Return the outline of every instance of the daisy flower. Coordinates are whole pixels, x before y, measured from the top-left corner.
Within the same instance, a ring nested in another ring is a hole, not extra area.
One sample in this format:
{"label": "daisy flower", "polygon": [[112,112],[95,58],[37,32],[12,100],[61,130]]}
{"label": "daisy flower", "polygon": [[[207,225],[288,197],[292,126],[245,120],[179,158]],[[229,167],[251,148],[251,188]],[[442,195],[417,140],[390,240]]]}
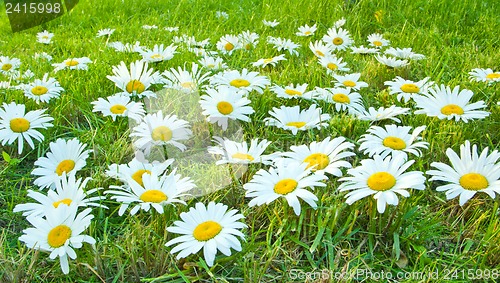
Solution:
{"label": "daisy flower", "polygon": [[59,205],[57,208],[53,207],[48,210],[45,218],[39,217],[28,217],[27,219],[34,227],[28,228],[23,230],[23,234],[19,238],[20,241],[25,243],[27,247],[39,250],[51,252],[49,258],[52,259],[59,257],[61,268],[64,274],[69,274],[69,268],[68,257],[72,259],[76,259],[77,255],[74,249],[82,248],[83,243],[95,244],[95,239],[90,236],[82,234],[90,225],[94,216],[90,214],[92,209],[88,208],[77,214],[77,206]]}
{"label": "daisy flower", "polygon": [[119,52],[128,52],[126,53],[134,52],[138,52],[143,51],[143,47],[141,45],[140,47],[140,42],[136,41],[134,45],[133,45],[129,43],[122,44],[124,43],[120,42],[116,41],[118,42],[111,42],[107,44],[107,46],[114,49]]}
{"label": "daisy flower", "polygon": [[404,67],[409,65],[409,64],[408,60],[400,60],[393,57],[388,57],[384,55],[377,55],[379,54],[375,55],[375,59],[380,63],[392,68],[399,68]]}
{"label": "daisy flower", "polygon": [[81,178],[76,179],[74,175],[67,177],[65,173],[62,178],[56,182],[56,190],[49,190],[47,195],[30,190],[28,190],[28,196],[39,202],[37,203],[29,203],[19,204],[14,207],[14,212],[23,212],[23,216],[31,217],[30,216],[42,217],[46,216],[47,209],[53,207],[57,208],[60,205],[64,205],[68,206],[73,205],[77,207],[89,207],[87,206],[99,207],[107,209],[107,207],[99,203],[106,198],[102,196],[89,196],[103,188],[96,188],[88,190],[84,189],[91,178],[86,178],[83,182]]}
{"label": "daisy flower", "polygon": [[473,93],[472,91],[465,89],[460,90],[460,86],[456,86],[453,90],[448,86],[442,85],[438,86],[436,85],[429,89],[429,93],[422,95],[413,97],[417,107],[422,108],[414,112],[416,114],[426,114],[431,117],[437,117],[440,119],[455,119],[455,121],[463,120],[465,122],[474,119],[482,119],[489,116],[490,112],[478,110],[486,108],[486,104],[482,101],[470,103]]}
{"label": "daisy flower", "polygon": [[244,94],[247,94],[252,91],[256,91],[261,94],[266,86],[270,85],[270,80],[265,76],[260,76],[258,72],[250,72],[246,69],[244,69],[240,72],[236,70],[228,70],[218,74],[214,75],[210,80],[211,84],[216,86],[223,85],[235,88],[236,89]]}
{"label": "daisy flower", "polygon": [[144,106],[143,103],[131,101],[130,97],[120,93],[110,96],[105,99],[99,97],[97,101],[90,102],[94,105],[93,108],[93,112],[101,112],[104,117],[111,116],[114,122],[117,117],[127,117],[139,123],[145,114]]}
{"label": "daisy flower", "polygon": [[164,27],[164,31],[165,30],[169,32],[177,32],[179,31],[179,27],[177,26],[173,27]]}
{"label": "daisy flower", "polygon": [[315,32],[317,29],[317,27],[315,23],[313,26],[308,26],[306,23],[306,25],[298,27],[298,30],[300,31],[296,32],[297,37],[298,36],[303,36],[307,37],[308,36],[312,36]]}
{"label": "daisy flower", "polygon": [[38,79],[34,80],[34,82],[27,84],[23,86],[25,96],[34,100],[38,104],[41,102],[49,102],[53,98],[59,98],[60,94],[64,90],[56,79],[48,77],[49,73],[45,73],[42,79]]}
{"label": "daisy flower", "polygon": [[382,48],[389,45],[390,43],[390,41],[383,38],[383,35],[378,33],[373,33],[368,36],[368,41],[370,46],[372,46],[376,48]]}
{"label": "daisy flower", "polygon": [[379,49],[375,48],[371,48],[365,47],[362,45],[358,47],[354,46],[351,46],[351,53],[354,54],[364,54],[362,55],[371,54],[377,54],[379,51]]}
{"label": "daisy flower", "polygon": [[248,105],[252,102],[242,94],[233,88],[222,85],[214,89],[208,88],[206,91],[206,95],[200,96],[200,105],[203,110],[202,114],[207,116],[207,120],[211,123],[216,123],[223,128],[221,130],[226,130],[228,126],[228,119],[249,122],[250,120],[249,115],[255,112],[251,106]]}
{"label": "daisy flower", "polygon": [[279,109],[275,107],[268,113],[274,117],[265,118],[264,120],[265,124],[278,127],[287,130],[291,130],[293,135],[296,135],[299,130],[304,131],[314,128],[320,129],[320,128],[329,126],[330,114],[322,114],[322,110],[313,103],[308,109],[301,111],[299,106],[290,107],[282,106]]}
{"label": "daisy flower", "polygon": [[143,119],[143,121],[132,129],[131,137],[138,137],[134,141],[135,148],[143,149],[149,153],[153,145],[154,146],[170,144],[182,151],[186,150],[186,146],[180,143],[179,141],[187,140],[192,134],[192,132],[189,128],[189,123],[183,119],[178,119],[176,115],[168,115],[164,116],[161,110],[154,114],[147,114]]}
{"label": "daisy flower", "polygon": [[471,81],[482,82],[487,82],[491,84],[495,82],[500,82],[500,72],[495,72],[491,69],[490,68],[484,69],[479,68],[475,68],[470,72],[469,73],[470,77],[469,77]]}
{"label": "daisy flower", "polygon": [[46,30],[45,30],[42,32],[37,33],[37,42],[44,44],[50,44],[51,42],[51,40],[54,35],[54,34],[49,32]]}
{"label": "daisy flower", "polygon": [[274,68],[278,62],[283,60],[287,60],[284,54],[281,54],[281,55],[270,58],[262,59],[260,59],[252,64],[252,66],[257,67],[261,66],[259,67],[263,68],[269,65],[272,65]]}
{"label": "daisy flower", "polygon": [[55,63],[51,65],[55,67],[53,72],[57,72],[64,69],[77,70],[88,70],[88,65],[86,65],[93,62],[87,57],[83,57],[79,58],[70,58],[65,60],[61,63]]}
{"label": "daisy flower", "polygon": [[424,55],[412,52],[412,48],[402,48],[404,49],[390,47],[383,53],[399,58],[404,59],[419,60],[427,58]]}
{"label": "daisy flower", "polygon": [[409,133],[412,128],[408,126],[386,125],[385,129],[378,126],[371,126],[367,131],[368,133],[363,135],[358,141],[360,144],[359,150],[372,157],[374,155],[379,155],[383,158],[390,154],[393,156],[401,154],[407,159],[407,154],[410,153],[418,157],[422,155],[420,149],[427,149],[429,144],[429,143],[422,141],[422,139],[419,135],[427,126],[422,126],[415,128],[411,134]]}
{"label": "daisy flower", "polygon": [[447,149],[446,154],[450,161],[452,166],[439,162],[434,162],[430,165],[438,170],[428,170],[426,174],[431,175],[430,181],[442,181],[448,184],[436,187],[436,191],[445,191],[447,199],[449,200],[459,196],[459,204],[462,206],[478,192],[483,192],[494,199],[496,194],[500,194],[500,164],[498,161],[500,157],[500,153],[496,150],[492,152],[488,155],[488,148],[486,148],[478,155],[476,144],[471,147],[469,140],[460,146],[460,157],[450,148]]}
{"label": "daisy flower", "polygon": [[361,88],[368,87],[367,83],[363,81],[359,81],[361,74],[362,73],[355,73],[351,74],[341,75],[333,74],[333,76],[337,81],[335,84],[336,87],[343,87],[350,88],[356,90],[360,90]]}
{"label": "daisy flower", "polygon": [[275,26],[279,25],[279,22],[275,20],[271,21],[264,20],[262,21],[264,25],[272,28],[277,27]]}
{"label": "daisy flower", "polygon": [[158,26],[154,25],[143,25],[142,28],[148,30],[154,29],[158,29]]}
{"label": "daisy flower", "polygon": [[320,142],[313,141],[309,146],[305,145],[295,146],[290,147],[291,152],[284,152],[282,155],[298,162],[307,164],[306,168],[310,168],[315,174],[319,173],[321,174],[328,173],[338,177],[342,176],[342,172],[339,168],[352,168],[351,164],[345,159],[356,154],[353,152],[354,144],[345,141],[345,137],[339,137],[332,139],[328,137]]}
{"label": "daisy flower", "polygon": [[331,54],[331,52],[328,46],[324,44],[320,41],[315,41],[314,43],[312,42],[309,43],[309,47],[315,56],[319,58],[332,55]]}
{"label": "daisy flower", "polygon": [[295,43],[289,39],[277,38],[276,38],[269,36],[268,39],[268,43],[272,44],[274,49],[275,49],[280,52],[286,50],[291,55],[293,55],[298,56],[299,54],[297,50],[296,49],[301,46],[300,45]]}
{"label": "daisy flower", "polygon": [[161,77],[160,74],[152,69],[148,69],[148,63],[140,60],[130,63],[130,72],[129,70],[123,61],[117,66],[112,67],[113,76],[107,76],[108,79],[115,83],[115,86],[122,90],[124,94],[131,96],[136,95],[140,97],[155,97],[156,95],[153,91],[147,90],[151,85]]}
{"label": "daisy flower", "polygon": [[277,168],[271,167],[268,171],[261,169],[255,174],[249,182],[242,186],[246,191],[245,196],[253,199],[247,204],[251,207],[256,205],[260,206],[264,204],[268,204],[281,197],[285,198],[288,203],[293,209],[296,215],[300,215],[301,209],[299,198],[300,198],[316,210],[318,198],[306,188],[324,187],[327,185],[321,181],[327,180],[326,176],[320,173],[316,174],[311,174],[311,168],[308,169],[308,163],[290,162],[281,162]]}
{"label": "daisy flower", "polygon": [[237,36],[240,42],[244,49],[249,50],[250,50],[256,46],[258,44],[259,40],[259,35],[255,33],[251,32],[247,30],[241,33]]}
{"label": "daisy flower", "polygon": [[116,29],[112,29],[106,28],[107,29],[103,29],[99,30],[96,36],[97,37],[109,36],[113,34],[115,30]]}
{"label": "daisy flower", "polygon": [[12,88],[10,87],[15,88],[15,86],[11,86],[10,82],[8,81],[0,81],[0,89],[8,89]]}
{"label": "daisy flower", "polygon": [[404,108],[393,105],[387,108],[383,107],[376,109],[373,107],[369,107],[368,111],[363,111],[362,113],[358,113],[358,119],[368,121],[378,121],[386,119],[389,119],[399,123],[402,121],[395,116],[402,115],[406,115],[411,108]]}
{"label": "daisy flower", "polygon": [[17,71],[21,64],[21,63],[20,59],[16,58],[12,58],[5,56],[0,56],[0,74],[3,74],[7,76],[11,76],[15,71]]}
{"label": "daisy flower", "polygon": [[384,213],[387,205],[392,205],[396,206],[399,202],[397,193],[404,197],[409,197],[410,193],[405,189],[410,189],[425,190],[425,178],[422,172],[416,171],[405,172],[414,162],[414,160],[406,161],[403,155],[398,155],[393,157],[387,156],[384,160],[380,155],[376,155],[371,159],[366,159],[361,161],[361,165],[347,170],[350,177],[344,177],[338,180],[343,182],[339,187],[339,191],[350,191],[346,196],[346,203],[351,204],[365,197],[372,195],[377,202],[377,209],[379,213]]}
{"label": "daisy flower", "polygon": [[218,57],[204,56],[198,61],[200,64],[202,66],[210,70],[214,70],[227,69],[228,67],[226,63],[224,62],[222,58]]}
{"label": "daisy flower", "polygon": [[16,104],[14,101],[9,104],[3,103],[2,108],[0,108],[0,141],[3,146],[7,144],[9,145],[18,140],[18,154],[22,154],[24,142],[25,140],[32,149],[34,148],[33,138],[40,142],[44,140],[44,136],[38,131],[35,129],[46,129],[53,126],[50,122],[55,119],[44,113],[48,109],[30,111],[26,113],[24,104]]}
{"label": "daisy flower", "polygon": [[306,91],[308,84],[306,83],[301,85],[299,84],[295,84],[297,85],[291,84],[290,85],[283,87],[276,85],[270,87],[270,91],[271,91],[277,95],[277,97],[289,99],[294,98],[302,98],[306,99],[311,100],[316,97],[313,96],[313,92],[308,92]]}
{"label": "daisy flower", "polygon": [[237,236],[244,240],[244,235],[240,230],[248,226],[238,220],[245,218],[234,209],[228,211],[228,206],[221,203],[210,202],[207,207],[201,203],[196,203],[195,207],[191,207],[189,211],[180,213],[181,221],[175,221],[172,226],[165,228],[169,232],[183,235],[170,240],[165,245],[168,247],[177,244],[170,252],[173,254],[178,253],[176,259],[184,258],[203,249],[204,258],[208,266],[213,266],[216,254],[218,250],[227,256],[231,256],[231,249],[238,251],[243,250]]}
{"label": "daisy flower", "polygon": [[196,63],[192,62],[191,65],[191,71],[183,69],[179,66],[177,70],[173,68],[169,70],[164,71],[162,74],[164,78],[165,88],[174,89],[179,90],[185,93],[190,93],[199,90],[200,86],[205,82],[209,80],[210,73],[203,74]]}
{"label": "daisy flower", "polygon": [[238,164],[260,163],[268,165],[279,155],[279,153],[275,153],[268,155],[263,155],[263,153],[271,143],[271,142],[264,139],[260,141],[257,139],[252,139],[249,148],[246,141],[240,142],[232,141],[226,138],[214,137],[214,142],[218,144],[208,148],[208,152],[215,155],[220,155],[221,159],[216,162],[216,165],[227,164],[225,163]]}
{"label": "daisy flower", "polygon": [[217,49],[224,54],[231,54],[236,50],[243,48],[242,44],[237,36],[228,34],[226,35],[221,37],[217,43],[216,44]]}
{"label": "daisy flower", "polygon": [[334,74],[339,71],[349,71],[350,69],[346,67],[347,63],[343,62],[342,63],[342,58],[339,58],[335,56],[329,55],[325,55],[327,56],[319,57],[319,63],[325,68],[326,68],[327,73],[331,75]]}
{"label": "daisy flower", "polygon": [[326,102],[335,104],[336,111],[348,110],[350,114],[354,114],[365,111],[365,109],[363,105],[362,98],[360,94],[356,92],[352,92],[351,89],[345,88],[328,88],[321,91],[317,87],[318,94],[317,98]]}
{"label": "daisy flower", "polygon": [[142,61],[151,62],[160,62],[169,60],[173,58],[175,53],[179,53],[177,52],[176,51],[177,47],[172,44],[168,46],[164,47],[163,43],[159,45],[155,44],[153,48],[154,49],[150,49],[140,50],[139,52],[142,57]]}
{"label": "daisy flower", "polygon": [[44,59],[50,62],[51,60],[52,62],[53,57],[47,53],[45,52],[38,53],[36,52],[33,57],[35,58],[33,59]]}
{"label": "daisy flower", "polygon": [[331,51],[340,50],[344,50],[346,49],[353,44],[353,40],[352,40],[348,31],[341,28],[330,28],[327,32],[327,34],[323,36],[322,40],[325,42]]}
{"label": "daisy flower", "polygon": [[118,213],[119,216],[123,215],[129,206],[133,206],[129,213],[134,216],[140,209],[148,212],[152,206],[158,213],[163,214],[164,210],[164,206],[176,203],[187,204],[181,198],[189,195],[187,192],[196,186],[189,178],[183,178],[174,171],[168,175],[159,176],[154,172],[144,172],[141,179],[143,184],[138,183],[130,177],[127,181],[128,186],[117,186],[111,185],[112,190],[105,191],[105,194],[112,194],[110,198],[115,200],[121,204]]}
{"label": "daisy flower", "polygon": [[346,22],[346,20],[343,16],[342,18],[336,21],[333,25],[333,27],[338,28],[343,27]]}
{"label": "daisy flower", "polygon": [[229,18],[229,14],[223,11],[216,11],[216,13],[215,14],[217,18],[222,19],[227,19]]}
{"label": "daisy flower", "polygon": [[389,94],[397,94],[397,100],[401,101],[403,98],[405,103],[409,101],[411,97],[413,97],[418,94],[423,94],[427,93],[428,88],[434,83],[431,81],[429,81],[429,76],[417,82],[409,80],[404,79],[398,76],[391,81],[384,82],[384,85],[389,86]]}
{"label": "daisy flower", "polygon": [[65,140],[61,138],[49,144],[50,152],[47,152],[46,157],[40,157],[34,164],[36,168],[32,171],[32,175],[39,176],[38,178],[34,180],[34,184],[38,186],[42,189],[49,188],[53,189],[56,188],[56,184],[63,178],[63,174],[66,173],[69,177],[73,175],[73,176],[86,165],[86,160],[92,150],[85,150],[87,145],[82,143],[77,139]]}
{"label": "daisy flower", "polygon": [[168,159],[162,162],[155,161],[151,163],[145,161],[141,161],[135,157],[127,164],[112,164],[108,166],[108,170],[106,170],[105,174],[110,177],[119,180],[123,182],[125,186],[129,186],[127,182],[131,179],[143,187],[143,180],[142,180],[144,173],[152,174],[152,172],[158,176],[163,175],[171,164],[173,163],[174,159]]}

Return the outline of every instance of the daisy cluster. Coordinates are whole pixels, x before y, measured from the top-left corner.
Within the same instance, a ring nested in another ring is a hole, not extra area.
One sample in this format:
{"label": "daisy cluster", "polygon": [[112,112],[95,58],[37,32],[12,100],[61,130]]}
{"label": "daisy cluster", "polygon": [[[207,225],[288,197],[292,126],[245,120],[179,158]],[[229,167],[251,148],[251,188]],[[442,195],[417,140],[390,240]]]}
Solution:
{"label": "daisy cluster", "polygon": [[[385,213],[387,205],[398,205],[399,196],[410,197],[410,189],[425,190],[426,174],[439,183],[436,191],[444,191],[449,200],[459,196],[459,204],[463,205],[478,192],[484,192],[493,198],[500,193],[500,153],[486,149],[479,154],[477,146],[467,141],[460,148],[460,157],[451,148],[446,151],[452,165],[436,162],[429,164],[435,169],[424,172],[410,169],[430,146],[424,139],[426,124],[413,127],[401,125],[400,115],[419,114],[460,122],[486,118],[490,114],[484,101],[475,101],[472,90],[435,83],[428,77],[417,80],[396,76],[393,80],[384,82],[389,94],[395,96],[398,104],[382,107],[366,105],[368,84],[340,55],[349,52],[355,56],[373,55],[378,62],[391,68],[407,68],[415,61],[425,59],[424,55],[413,52],[411,48],[391,47],[388,39],[377,33],[369,35],[366,41],[367,47],[356,45],[348,30],[344,28],[345,18],[333,24],[319,40],[309,40],[307,55],[300,52],[301,45],[291,39],[269,36],[262,44],[259,34],[247,30],[237,34],[227,34],[215,40],[208,38],[200,41],[189,35],[172,36],[172,44],[160,43],[148,48],[137,42],[133,44],[109,40],[115,29],[98,30],[96,37],[105,40],[108,48],[142,58],[112,66],[106,88],[115,90],[91,103],[93,110],[112,120],[127,119],[131,126],[130,138],[136,151],[148,157],[153,149],[171,145],[179,151],[186,151],[194,134],[193,125],[183,117],[162,110],[148,112],[144,101],[157,99],[159,89],[171,91],[182,97],[195,97],[207,122],[212,128],[224,133],[240,123],[260,123],[268,130],[294,135],[304,132],[315,134],[329,128],[333,117],[340,113],[354,119],[373,123],[356,142],[341,136],[330,136],[290,147],[283,152],[270,152],[272,142],[266,139],[251,137],[246,141],[237,141],[224,136],[214,136],[212,145],[206,149],[217,165],[255,165],[259,169],[242,187],[250,207],[268,205],[283,198],[297,216],[304,210],[301,201],[313,209],[318,208],[318,194],[332,182],[339,182],[338,192],[344,192],[348,205],[372,195],[379,213]],[[161,215],[170,205],[186,206],[196,185],[194,181],[177,173],[176,160],[148,161],[144,158],[135,158],[124,164],[110,163],[104,175],[117,181],[107,189],[99,188],[86,189],[89,179],[78,178],[92,152],[76,138],[66,139],[59,138],[49,143],[49,151],[34,163],[34,185],[47,194],[30,190],[27,195],[37,202],[16,205],[14,211],[22,213],[33,227],[25,229],[20,238],[28,247],[50,252],[50,259],[59,258],[63,273],[69,273],[68,257],[75,260],[76,250],[85,243],[94,244],[96,239],[82,233],[91,225],[93,207],[104,209],[105,195],[119,205],[118,216],[154,210]],[[222,203],[207,203],[197,202],[166,230],[179,236],[164,243],[179,260],[202,250],[208,266],[213,266],[218,251],[228,256],[232,250],[241,251],[245,228],[244,215]],[[89,57],[69,58],[53,65],[53,78],[48,72],[39,78],[30,71],[20,72],[21,59],[0,55],[0,74],[5,80],[0,84],[0,88],[24,93],[26,98],[43,105],[57,100],[65,91],[56,78],[58,72],[87,71],[93,62]],[[3,147],[17,142],[18,155],[24,152],[24,141],[34,150],[34,141],[44,142],[42,131],[54,126],[46,108],[26,111],[26,104],[2,103],[0,110],[0,141]],[[328,86],[311,86],[307,80],[290,82],[286,85],[274,83],[265,74],[299,57],[313,57],[316,65],[332,83]],[[260,59],[240,69],[228,68],[232,56],[249,54],[263,44],[271,45],[278,55]],[[492,84],[500,80],[499,73],[488,69],[475,69],[470,72],[470,80]],[[159,63],[169,61],[180,52],[189,52],[198,57],[196,61],[162,70]],[[274,94],[282,105],[264,113],[256,107],[255,97]],[[314,38],[318,33],[315,25],[299,27],[296,36],[300,38]],[[45,31],[37,36],[40,44],[50,44],[54,35]],[[49,53],[34,54],[37,59],[53,60]],[[219,10],[215,17],[225,21],[230,15]],[[320,105],[332,104],[335,113],[327,113]],[[275,28],[280,22],[263,20],[265,26]],[[164,27],[165,32],[179,32],[179,27]],[[144,25],[144,29],[159,29],[156,25]],[[360,158],[359,164],[353,167],[354,156]],[[383,120],[390,123],[381,126],[377,122]],[[263,117],[262,121],[251,121],[257,117]],[[302,108],[302,101],[311,106]]]}

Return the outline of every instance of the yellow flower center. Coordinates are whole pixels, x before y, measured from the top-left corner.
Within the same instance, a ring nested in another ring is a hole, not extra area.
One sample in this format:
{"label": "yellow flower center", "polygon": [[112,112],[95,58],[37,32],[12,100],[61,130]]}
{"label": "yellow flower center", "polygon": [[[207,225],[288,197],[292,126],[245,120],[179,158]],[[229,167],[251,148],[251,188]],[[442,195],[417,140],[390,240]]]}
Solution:
{"label": "yellow flower center", "polygon": [[464,113],[463,109],[459,106],[455,104],[449,104],[441,108],[441,113],[445,115],[449,115],[454,114],[460,115],[464,114]]}
{"label": "yellow flower center", "polygon": [[299,128],[303,127],[306,123],[307,122],[303,122],[297,121],[299,122],[290,122],[285,125],[287,126]]}
{"label": "yellow flower center", "polygon": [[379,47],[383,45],[384,44],[380,41],[376,40],[377,41],[373,41],[373,43],[374,45]]}
{"label": "yellow flower center", "polygon": [[333,39],[332,42],[332,43],[336,45],[340,45],[344,42],[342,38],[338,37],[337,37]]}
{"label": "yellow flower center", "polygon": [[193,232],[193,236],[196,240],[201,241],[207,241],[213,238],[218,235],[221,231],[222,230],[222,226],[218,223],[214,221],[208,221],[203,222],[197,225]]}
{"label": "yellow flower center", "polygon": [[71,237],[72,233],[72,232],[71,228],[67,226],[62,224],[57,226],[50,230],[47,237],[47,241],[49,245],[53,248],[58,248],[64,245],[67,240]]}
{"label": "yellow flower center", "polygon": [[110,112],[114,114],[122,114],[128,109],[123,105],[119,104],[115,104],[117,105],[113,105],[110,109]]}
{"label": "yellow flower center", "polygon": [[350,99],[347,95],[339,93],[333,95],[332,98],[335,102],[346,104],[350,103]]}
{"label": "yellow flower center", "polygon": [[36,86],[32,88],[31,91],[33,95],[42,95],[48,92],[48,88],[47,88],[43,86]]}
{"label": "yellow flower center", "polygon": [[224,101],[222,101],[217,104],[217,108],[220,113],[224,115],[228,115],[232,113],[233,111],[233,107],[231,103]]}
{"label": "yellow flower center", "polygon": [[68,198],[60,200],[52,203],[55,208],[59,208],[58,207],[61,203],[66,205],[69,206],[72,202],[72,200]]}
{"label": "yellow flower center", "polygon": [[254,159],[254,157],[252,155],[243,153],[236,153],[232,155],[232,158],[244,160],[253,161]]}
{"label": "yellow flower center", "polygon": [[319,50],[317,50],[316,49],[315,54],[320,57],[324,57],[326,55],[324,53]]}
{"label": "yellow flower center", "polygon": [[373,174],[368,178],[367,183],[368,187],[373,190],[378,191],[385,191],[390,189],[396,184],[396,180],[393,175],[387,172],[378,172]]}
{"label": "yellow flower center", "polygon": [[131,80],[126,86],[126,91],[129,93],[131,93],[135,91],[140,94],[141,93],[145,90],[145,85],[141,82],[137,80]]}
{"label": "yellow flower center", "polygon": [[245,45],[245,49],[248,50],[250,50],[252,46],[253,45],[249,43]]}
{"label": "yellow flower center", "polygon": [[182,84],[181,82],[181,86],[184,88],[189,89],[194,89],[196,86],[197,85],[193,82],[184,82]]}
{"label": "yellow flower center", "polygon": [[418,93],[420,90],[418,86],[414,84],[410,83],[408,84],[403,84],[400,88],[403,92],[408,93]]}
{"label": "yellow flower center", "polygon": [[356,82],[349,80],[345,80],[343,83],[344,86],[349,87],[354,87],[356,86]]}
{"label": "yellow flower center", "polygon": [[297,96],[301,96],[302,94],[302,92],[292,89],[285,89],[285,93],[288,95],[292,96],[296,95]]}
{"label": "yellow flower center", "polygon": [[154,54],[149,57],[152,59],[163,59],[163,56],[160,54]]}
{"label": "yellow flower center", "polygon": [[166,195],[166,194],[159,190],[151,189],[153,190],[148,190],[141,194],[140,199],[141,200],[144,202],[156,203],[160,203],[167,200],[168,198]]}
{"label": "yellow flower center", "polygon": [[42,36],[42,39],[46,39],[50,38],[46,35]]}
{"label": "yellow flower center", "polygon": [[60,176],[65,172],[67,173],[74,169],[75,165],[75,162],[72,160],[68,159],[60,162],[57,166],[55,172],[58,176]]}
{"label": "yellow flower center", "polygon": [[228,44],[227,42],[224,46],[224,48],[226,51],[230,51],[234,49],[234,45],[233,44],[228,42]]}
{"label": "yellow flower center", "polygon": [[397,150],[401,150],[406,148],[406,144],[405,141],[400,138],[393,136],[387,136],[383,141],[383,145],[392,149]]}
{"label": "yellow flower center", "polygon": [[460,185],[465,189],[467,190],[471,190],[476,191],[486,189],[489,185],[489,183],[487,179],[482,175],[478,173],[470,173],[463,175],[459,180]]}
{"label": "yellow flower center", "polygon": [[27,119],[23,118],[15,118],[10,121],[10,127],[13,132],[17,133],[21,133],[27,131],[30,127],[30,123]]}
{"label": "yellow flower center", "polygon": [[159,126],[154,129],[152,133],[152,139],[155,141],[160,141],[158,140],[165,141],[169,141],[172,137],[173,133],[172,132],[168,127],[164,126]]}
{"label": "yellow flower center", "polygon": [[273,60],[273,58],[266,58],[268,59],[264,59],[264,63],[267,64],[272,62]]}
{"label": "yellow flower center", "polygon": [[230,82],[230,85],[238,88],[242,87],[246,87],[250,86],[250,82],[248,80],[242,79],[235,79]]}
{"label": "yellow flower center", "polygon": [[298,184],[298,182],[293,179],[283,179],[276,183],[274,187],[274,192],[278,194],[285,195],[295,190]]}
{"label": "yellow flower center", "polygon": [[136,182],[142,186],[144,186],[143,179],[142,177],[144,173],[151,174],[151,171],[149,170],[141,169],[132,174],[132,179],[136,181]]}
{"label": "yellow flower center", "polygon": [[336,64],[332,63],[328,63],[327,66],[327,68],[333,71],[338,69],[338,66]]}
{"label": "yellow flower center", "polygon": [[487,74],[486,77],[487,79],[491,79],[491,80],[495,79],[499,79],[500,77],[500,73],[489,73],[491,74]]}
{"label": "yellow flower center", "polygon": [[309,168],[315,166],[311,171],[322,170],[328,166],[330,161],[328,155],[321,153],[314,153],[305,158],[303,162],[308,164],[307,168]]}
{"label": "yellow flower center", "polygon": [[215,68],[215,64],[209,64],[205,67],[210,68]]}
{"label": "yellow flower center", "polygon": [[310,35],[313,33],[311,31],[307,31],[303,33],[306,35]]}
{"label": "yellow flower center", "polygon": [[80,63],[76,60],[72,59],[68,61],[66,61],[65,65],[66,63],[66,66],[70,67],[78,65]]}
{"label": "yellow flower center", "polygon": [[12,64],[6,63],[8,64],[3,64],[2,69],[3,71],[7,71],[11,69],[12,68]]}

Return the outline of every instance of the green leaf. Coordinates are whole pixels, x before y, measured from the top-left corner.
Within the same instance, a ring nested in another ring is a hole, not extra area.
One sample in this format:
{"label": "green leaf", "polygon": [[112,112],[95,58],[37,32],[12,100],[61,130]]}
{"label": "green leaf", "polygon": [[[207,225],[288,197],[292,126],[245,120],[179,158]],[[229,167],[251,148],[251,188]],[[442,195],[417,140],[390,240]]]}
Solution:
{"label": "green leaf", "polygon": [[6,153],[8,152],[3,151],[2,154],[3,157],[6,162],[9,163],[11,162],[11,157]]}

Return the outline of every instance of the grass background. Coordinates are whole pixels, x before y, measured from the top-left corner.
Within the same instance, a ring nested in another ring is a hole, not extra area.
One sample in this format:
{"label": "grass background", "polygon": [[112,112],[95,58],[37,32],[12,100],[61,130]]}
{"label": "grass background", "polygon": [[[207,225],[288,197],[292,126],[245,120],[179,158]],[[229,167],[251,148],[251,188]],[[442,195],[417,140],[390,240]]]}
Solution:
{"label": "grass background", "polygon": [[[190,202],[216,200],[241,210],[248,226],[243,250],[230,257],[218,257],[215,267],[209,268],[196,255],[177,262],[163,245],[172,236],[164,230],[188,207],[169,207],[165,214],[143,213],[133,217],[117,215],[117,205],[108,199],[109,210],[94,210],[95,220],[87,232],[98,240],[94,250],[88,244],[78,251],[78,258],[70,263],[70,275],[63,276],[58,262],[49,260],[47,255],[27,249],[17,239],[28,225],[21,215],[12,213],[14,205],[32,200],[26,197],[27,189],[34,189],[31,174],[34,161],[47,152],[49,143],[60,137],[69,138],[76,137],[94,151],[79,176],[95,178],[87,187],[106,187],[116,183],[102,175],[110,163],[127,163],[133,155],[128,137],[129,128],[126,120],[115,121],[92,112],[91,101],[114,94],[117,90],[106,77],[121,60],[129,63],[141,57],[137,54],[119,53],[105,47],[106,39],[94,37],[100,28],[116,28],[109,41],[136,42],[151,48],[155,44],[171,44],[173,34],[161,29],[167,26],[179,26],[179,34],[194,35],[198,41],[209,37],[213,47],[220,36],[249,30],[260,34],[260,42],[254,50],[223,57],[231,69],[251,68],[252,62],[280,54],[264,41],[268,35],[289,38],[301,45],[298,57],[289,56],[274,69],[263,69],[262,73],[278,84],[307,83],[311,86],[328,87],[334,85],[308,49],[308,41],[319,39],[336,20],[346,17],[346,25],[357,45],[367,44],[366,37],[375,31],[384,34],[394,47],[412,47],[415,52],[426,55],[428,59],[412,63],[409,68],[393,70],[379,64],[374,58],[339,52],[353,72],[359,72],[370,87],[361,91],[365,106],[388,106],[399,103],[385,89],[383,83],[398,75],[408,79],[419,80],[427,76],[439,83],[471,89],[475,94],[473,101],[485,100],[491,113],[487,119],[467,123],[437,120],[423,115],[402,117],[402,125],[428,125],[423,138],[431,144],[411,169],[426,171],[432,161],[448,162],[444,152],[449,146],[455,150],[467,139],[481,148],[498,148],[500,138],[499,86],[469,82],[468,71],[478,67],[499,70],[500,51],[500,3],[496,1],[453,0],[311,1],[242,0],[238,1],[82,1],[67,15],[38,27],[12,34],[3,8],[0,4],[0,55],[21,58],[23,70],[29,68],[39,77],[49,71],[66,90],[59,99],[46,104],[38,105],[24,97],[20,91],[0,91],[0,102],[24,103],[29,110],[45,108],[54,119],[54,127],[44,131],[45,141],[19,157],[15,146],[0,147],[19,163],[0,161],[0,282],[7,282],[222,282],[290,282],[290,268],[308,271],[331,270],[338,272],[365,269],[388,272],[439,271],[439,279],[422,281],[442,282],[452,278],[456,282],[472,282],[469,271],[485,272],[500,268],[500,241],[499,200],[480,194],[460,208],[457,200],[446,201],[443,193],[435,192],[436,183],[428,183],[426,191],[416,192],[379,216],[375,211],[374,201],[367,199],[348,206],[337,189],[336,177],[329,180],[327,188],[314,191],[320,199],[317,211],[306,207],[298,218],[280,201],[267,206],[248,208],[242,185],[259,167],[253,166],[245,178],[213,194],[195,199]],[[252,105],[257,111],[251,116],[252,122],[244,125],[246,137],[266,138],[273,141],[272,150],[287,150],[289,146],[341,135],[355,142],[371,124],[334,112],[332,105],[319,103],[323,111],[334,115],[328,128],[296,135],[263,126],[262,120],[272,107],[298,103],[279,99],[267,90],[261,95],[251,94]],[[62,71],[54,74],[49,63],[33,59],[34,52],[46,52],[54,57],[53,62],[61,62],[66,58],[87,56],[94,61],[87,71]],[[162,71],[197,59],[192,53],[183,50],[171,60],[154,65],[156,70]],[[318,30],[311,39],[294,36],[298,26],[318,24]],[[46,29],[55,34],[51,46],[36,43],[36,33]],[[275,30],[262,25],[262,19],[277,19],[280,24]],[[215,17],[216,10],[228,12],[228,20]],[[159,25],[159,30],[143,30],[141,25]],[[364,157],[360,152],[350,161],[355,165]],[[363,277],[346,280],[354,282],[372,282]],[[308,107],[310,102],[300,101],[302,108]],[[310,282],[322,282],[317,277]]]}

